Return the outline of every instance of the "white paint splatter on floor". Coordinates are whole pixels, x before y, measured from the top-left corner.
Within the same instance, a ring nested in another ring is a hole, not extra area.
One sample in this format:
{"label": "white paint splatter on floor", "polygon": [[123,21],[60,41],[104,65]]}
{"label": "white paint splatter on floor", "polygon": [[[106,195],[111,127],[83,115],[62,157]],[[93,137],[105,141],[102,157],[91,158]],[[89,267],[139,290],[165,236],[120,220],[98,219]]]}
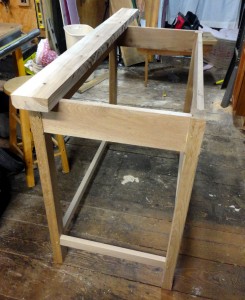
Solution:
{"label": "white paint splatter on floor", "polygon": [[192,287],[192,294],[194,294],[196,296],[201,296],[203,288],[202,290],[202,287]]}
{"label": "white paint splatter on floor", "polygon": [[233,209],[234,209],[235,212],[239,212],[241,208],[237,208],[233,205],[228,206]]}
{"label": "white paint splatter on floor", "polygon": [[124,185],[130,182],[132,183],[134,182],[139,183],[139,178],[137,177],[135,177],[131,175],[125,175],[124,177],[123,175],[123,180],[121,182],[122,185]]}

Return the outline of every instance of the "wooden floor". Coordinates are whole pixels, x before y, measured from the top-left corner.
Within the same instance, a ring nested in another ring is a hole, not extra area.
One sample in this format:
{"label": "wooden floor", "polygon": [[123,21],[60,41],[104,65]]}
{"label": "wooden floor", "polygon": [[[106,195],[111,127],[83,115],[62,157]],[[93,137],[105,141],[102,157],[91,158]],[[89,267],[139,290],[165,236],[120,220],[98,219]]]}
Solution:
{"label": "wooden floor", "polygon": [[[8,208],[0,220],[0,299],[147,299],[151,300],[164,299],[245,299],[245,194],[244,190],[245,168],[244,134],[234,126],[230,108],[223,110],[220,106],[224,91],[213,84],[225,74],[214,70],[205,73],[205,86],[206,110],[195,114],[207,119],[207,126],[195,180],[186,227],[175,276],[172,292],[161,290],[162,270],[157,268],[70,249],[63,265],[53,265],[49,236],[38,175],[36,169],[37,186],[31,190],[26,187],[24,173],[12,177],[13,198]],[[102,164],[82,203],[71,231],[72,235],[157,254],[165,254],[174,204],[178,159],[177,153],[116,144],[111,144]],[[144,72],[142,66],[119,70],[119,103],[146,107],[182,110],[187,73],[185,61],[169,59],[163,64],[151,65],[148,88],[144,87]],[[60,162],[57,160],[59,184],[63,207],[65,211],[100,142],[70,138],[67,147],[71,170],[71,174],[62,174]],[[108,98],[108,79],[79,96],[84,99],[104,101]]]}

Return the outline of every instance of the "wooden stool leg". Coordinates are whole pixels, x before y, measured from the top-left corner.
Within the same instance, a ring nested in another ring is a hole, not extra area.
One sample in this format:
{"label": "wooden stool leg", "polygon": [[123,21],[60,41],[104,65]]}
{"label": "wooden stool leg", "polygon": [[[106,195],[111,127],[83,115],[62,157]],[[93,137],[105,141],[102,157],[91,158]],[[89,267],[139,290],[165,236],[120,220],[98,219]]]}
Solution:
{"label": "wooden stool leg", "polygon": [[22,138],[23,152],[26,169],[26,176],[27,186],[30,187],[36,186],[35,185],[34,173],[33,166],[33,154],[32,149],[33,151],[32,140],[32,135],[30,127],[29,115],[27,111],[24,110],[20,110],[20,114],[21,130]]}
{"label": "wooden stool leg", "polygon": [[202,120],[192,119],[190,126],[185,152],[180,154],[179,172],[178,175],[176,195],[174,214],[172,222],[166,258],[164,278],[162,287],[165,289],[171,290],[173,282],[174,274],[177,262],[179,252],[187,214],[192,190],[199,155],[204,132],[205,128],[205,121]]}
{"label": "wooden stool leg", "polygon": [[62,212],[60,203],[58,198],[56,166],[55,166],[53,146],[51,135],[44,133],[42,123],[42,118],[40,113],[31,112],[30,115],[31,126],[32,126],[36,152],[39,163],[38,165],[39,169],[44,201],[48,223],[53,253],[54,261],[56,263],[63,263],[63,257],[66,251],[66,248],[60,245],[60,236],[63,232]]}
{"label": "wooden stool leg", "polygon": [[17,124],[16,115],[17,111],[15,107],[12,104],[11,99],[9,102],[9,147],[11,151],[16,152],[17,138]]}
{"label": "wooden stool leg", "polygon": [[60,151],[62,167],[63,171],[63,173],[69,173],[70,169],[69,170],[69,165],[67,157],[66,146],[65,147],[64,137],[61,135],[56,135],[56,139],[58,144],[59,151]]}

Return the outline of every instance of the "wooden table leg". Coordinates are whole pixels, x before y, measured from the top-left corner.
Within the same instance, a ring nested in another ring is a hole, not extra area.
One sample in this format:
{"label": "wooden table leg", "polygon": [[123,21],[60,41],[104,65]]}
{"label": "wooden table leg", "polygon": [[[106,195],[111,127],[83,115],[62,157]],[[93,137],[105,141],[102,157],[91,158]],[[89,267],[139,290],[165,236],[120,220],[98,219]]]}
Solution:
{"label": "wooden table leg", "polygon": [[60,244],[60,237],[63,232],[62,213],[60,202],[58,197],[58,193],[56,168],[54,158],[54,153],[52,139],[51,134],[44,133],[43,128],[42,121],[42,117],[40,113],[32,112],[30,114],[30,118],[34,140],[36,152],[37,153],[38,165],[40,176],[47,218],[53,252],[54,263],[62,263],[64,255],[66,251],[66,247],[62,247]]}
{"label": "wooden table leg", "polygon": [[174,214],[172,222],[171,229],[167,251],[165,269],[164,277],[163,282],[163,288],[170,290],[172,289],[173,279],[178,257],[183,233],[190,200],[199,155],[204,132],[205,128],[205,121],[196,119],[192,119],[189,130],[187,140],[185,152],[180,154],[179,172],[178,175],[176,195],[175,204]]}

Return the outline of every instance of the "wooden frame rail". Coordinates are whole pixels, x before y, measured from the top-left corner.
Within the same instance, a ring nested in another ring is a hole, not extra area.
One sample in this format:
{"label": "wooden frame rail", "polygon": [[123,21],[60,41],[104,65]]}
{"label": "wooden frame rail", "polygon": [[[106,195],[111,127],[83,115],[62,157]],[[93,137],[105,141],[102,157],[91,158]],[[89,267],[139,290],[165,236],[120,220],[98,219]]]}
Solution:
{"label": "wooden frame rail", "polygon": [[[197,108],[203,102],[202,87],[201,66],[200,41],[201,37],[195,32],[184,32],[185,38],[192,43],[192,50],[186,42],[186,46],[193,55],[191,62],[185,102],[185,112],[175,112],[123,106],[117,105],[117,73],[116,50],[117,44],[128,43],[127,46],[150,47],[149,42],[137,37],[131,28],[124,33],[128,25],[138,14],[137,10],[131,9],[121,9],[93,32],[64,53],[56,60],[16,91],[12,96],[13,102],[16,107],[30,110],[31,127],[34,137],[45,206],[54,258],[55,263],[62,263],[67,247],[79,249],[117,257],[163,268],[163,288],[171,289],[187,213],[199,154],[205,127],[205,121],[194,118],[189,113],[195,102]],[[180,153],[179,166],[174,213],[169,240],[166,257],[151,254],[69,236],[69,225],[88,184],[105,153],[108,142],[114,142],[176,151]],[[60,201],[58,194],[56,171],[52,143],[52,134],[62,134],[85,138],[103,140],[64,216],[62,216]],[[110,55],[109,61],[110,69],[109,104],[66,99],[86,78],[99,63],[109,51]],[[166,42],[168,48],[177,51],[181,45],[174,38],[174,32]],[[154,37],[152,42],[157,42],[158,38]]]}
{"label": "wooden frame rail", "polygon": [[[135,47],[145,55],[145,86],[147,86],[148,78],[148,56],[155,54],[168,56],[185,55],[190,55],[191,59],[190,68],[185,101],[184,110],[186,112],[191,112],[191,105],[193,102],[193,108],[200,110],[204,110],[204,105],[203,98],[204,100],[203,79],[203,56],[202,33],[198,31],[168,29],[152,28],[148,27],[148,28],[135,27],[129,26],[118,42],[120,46]],[[213,39],[209,42],[207,41],[208,45],[213,45]]]}

